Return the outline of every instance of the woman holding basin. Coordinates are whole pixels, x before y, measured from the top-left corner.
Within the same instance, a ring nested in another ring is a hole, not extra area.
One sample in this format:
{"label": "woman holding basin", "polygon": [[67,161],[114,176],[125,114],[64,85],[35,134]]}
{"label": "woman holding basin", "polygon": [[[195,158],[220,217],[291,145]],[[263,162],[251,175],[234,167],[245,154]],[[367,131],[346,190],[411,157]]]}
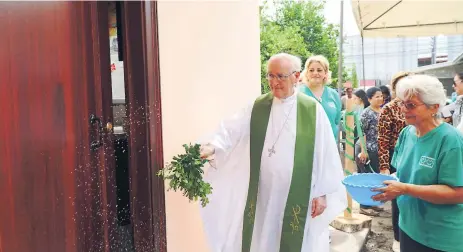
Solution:
{"label": "woman holding basin", "polygon": [[410,252],[447,251],[454,252],[463,251],[462,241],[463,233],[463,135],[450,125],[439,120],[437,116],[440,108],[445,105],[445,91],[442,84],[437,78],[425,75],[412,75],[399,80],[396,91],[408,125],[401,132],[395,148],[391,165],[397,168],[397,176],[400,181],[384,181],[385,187],[372,190],[379,192],[372,199],[376,201],[387,201],[397,198],[397,202],[400,213],[399,221],[400,233],[400,248],[402,252]]}

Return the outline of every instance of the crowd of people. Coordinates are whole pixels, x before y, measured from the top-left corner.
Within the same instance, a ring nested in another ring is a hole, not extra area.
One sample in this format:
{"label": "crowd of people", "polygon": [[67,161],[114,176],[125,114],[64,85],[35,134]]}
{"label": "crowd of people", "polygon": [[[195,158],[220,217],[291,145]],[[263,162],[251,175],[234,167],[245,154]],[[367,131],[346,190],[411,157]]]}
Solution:
{"label": "crowd of people", "polygon": [[[453,81],[453,87],[457,97],[447,106],[446,91],[440,81],[433,76],[400,72],[394,76],[389,87],[385,86],[369,88],[365,93],[362,89],[354,91],[346,90],[346,97],[351,93],[355,102],[361,109],[356,110],[360,119],[360,127],[366,139],[357,139],[355,151],[357,159],[358,172],[375,172],[397,175],[400,182],[390,184],[376,199],[383,201],[392,200],[392,219],[394,234],[393,251],[463,251],[455,234],[462,235],[461,223],[455,220],[463,218],[463,190],[463,158],[462,135],[463,129],[461,115],[463,104],[463,73],[455,74]],[[378,207],[361,206],[361,213],[376,217],[383,209]],[[365,141],[366,151],[362,147],[361,141]],[[434,230],[426,233],[422,230]],[[368,165],[369,169],[363,168]]]}
{"label": "crowd of people", "polygon": [[[271,56],[268,62],[266,75],[271,91],[259,97],[236,115],[222,122],[215,134],[201,144],[201,157],[215,160],[215,169],[207,170],[206,177],[214,189],[209,205],[202,209],[205,231],[212,251],[289,252],[329,251],[329,223],[347,207],[346,191],[342,184],[343,174],[340,159],[332,156],[339,153],[337,142],[342,113],[348,99],[352,99],[356,105],[354,111],[359,119],[355,125],[361,133],[356,135],[355,154],[359,173],[372,172],[395,175],[398,181],[387,181],[372,199],[379,201],[392,201],[394,230],[394,251],[410,252],[463,251],[460,240],[463,235],[463,134],[458,128],[462,128],[463,86],[463,74],[455,75],[453,86],[457,95],[454,102],[446,106],[446,89],[436,77],[400,72],[392,80],[390,86],[372,87],[367,90],[346,88],[345,96],[341,98],[337,91],[329,87],[331,73],[327,59],[321,55],[310,57],[303,66],[299,57],[284,53]],[[362,213],[375,216],[383,209],[379,207],[361,206]]]}

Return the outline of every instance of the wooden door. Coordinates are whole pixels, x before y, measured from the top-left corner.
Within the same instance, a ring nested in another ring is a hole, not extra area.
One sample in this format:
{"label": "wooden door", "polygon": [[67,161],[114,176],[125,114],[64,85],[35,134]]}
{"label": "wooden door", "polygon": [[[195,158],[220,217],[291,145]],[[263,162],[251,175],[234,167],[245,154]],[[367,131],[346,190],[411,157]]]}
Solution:
{"label": "wooden door", "polygon": [[157,18],[157,1],[128,1],[122,3],[121,16],[125,74],[127,117],[131,123],[128,124],[128,135],[130,178],[131,218],[134,229],[134,243],[136,251],[152,251],[163,252],[167,251],[164,181],[155,175],[164,165],[163,156],[161,95],[159,60],[159,48]]}
{"label": "wooden door", "polygon": [[105,134],[102,141],[106,144],[93,152],[90,148],[91,141],[100,139],[96,126],[89,123],[90,113],[98,116],[104,124],[111,119],[111,94],[108,28],[107,21],[107,3],[101,2],[0,2],[0,20],[1,28],[0,51],[0,222],[0,252],[25,252],[42,251],[55,252],[110,251],[110,241],[114,240],[115,206],[112,148],[110,142],[110,134]]}

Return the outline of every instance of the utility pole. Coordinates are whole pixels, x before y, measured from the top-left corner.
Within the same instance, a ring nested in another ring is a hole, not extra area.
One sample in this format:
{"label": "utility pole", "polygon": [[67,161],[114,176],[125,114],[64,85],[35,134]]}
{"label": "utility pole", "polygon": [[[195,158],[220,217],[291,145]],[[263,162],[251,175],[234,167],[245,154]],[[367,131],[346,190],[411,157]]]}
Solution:
{"label": "utility pole", "polygon": [[435,35],[433,38],[432,36],[432,49],[431,64],[436,64],[436,51],[437,47],[436,49],[437,41],[436,41],[437,39]]}
{"label": "utility pole", "polygon": [[343,0],[341,0],[340,13],[340,28],[339,45],[338,72],[338,91],[340,97],[342,94],[342,90],[343,82],[342,78],[343,58],[343,33]]}
{"label": "utility pole", "polygon": [[[338,92],[340,99],[342,96],[342,90],[343,82],[342,78],[343,58],[343,38],[344,40],[343,31],[343,0],[341,0],[340,3],[340,28],[339,43],[338,72]],[[338,127],[338,131],[337,133],[339,137],[337,142],[339,148],[340,147],[341,137],[341,129],[342,128]]]}
{"label": "utility pole", "polygon": [[404,57],[404,55],[408,55],[408,53],[406,49],[405,37],[402,37],[402,69],[407,69],[406,64],[406,58],[407,58],[409,57]]}

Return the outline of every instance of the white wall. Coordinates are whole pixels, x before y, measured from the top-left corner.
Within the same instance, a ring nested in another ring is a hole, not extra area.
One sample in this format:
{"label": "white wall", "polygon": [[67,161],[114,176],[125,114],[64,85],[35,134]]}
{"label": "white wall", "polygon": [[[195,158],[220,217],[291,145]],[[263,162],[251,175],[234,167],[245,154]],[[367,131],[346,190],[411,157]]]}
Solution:
{"label": "white wall", "polygon": [[[173,156],[183,151],[182,144],[193,142],[216,128],[221,119],[230,115],[251,101],[260,94],[260,58],[259,11],[258,0],[237,0],[233,1],[158,1],[160,57],[164,158],[167,163]],[[167,232],[168,252],[208,252],[203,233],[198,204],[189,203],[180,193],[166,192]]]}

